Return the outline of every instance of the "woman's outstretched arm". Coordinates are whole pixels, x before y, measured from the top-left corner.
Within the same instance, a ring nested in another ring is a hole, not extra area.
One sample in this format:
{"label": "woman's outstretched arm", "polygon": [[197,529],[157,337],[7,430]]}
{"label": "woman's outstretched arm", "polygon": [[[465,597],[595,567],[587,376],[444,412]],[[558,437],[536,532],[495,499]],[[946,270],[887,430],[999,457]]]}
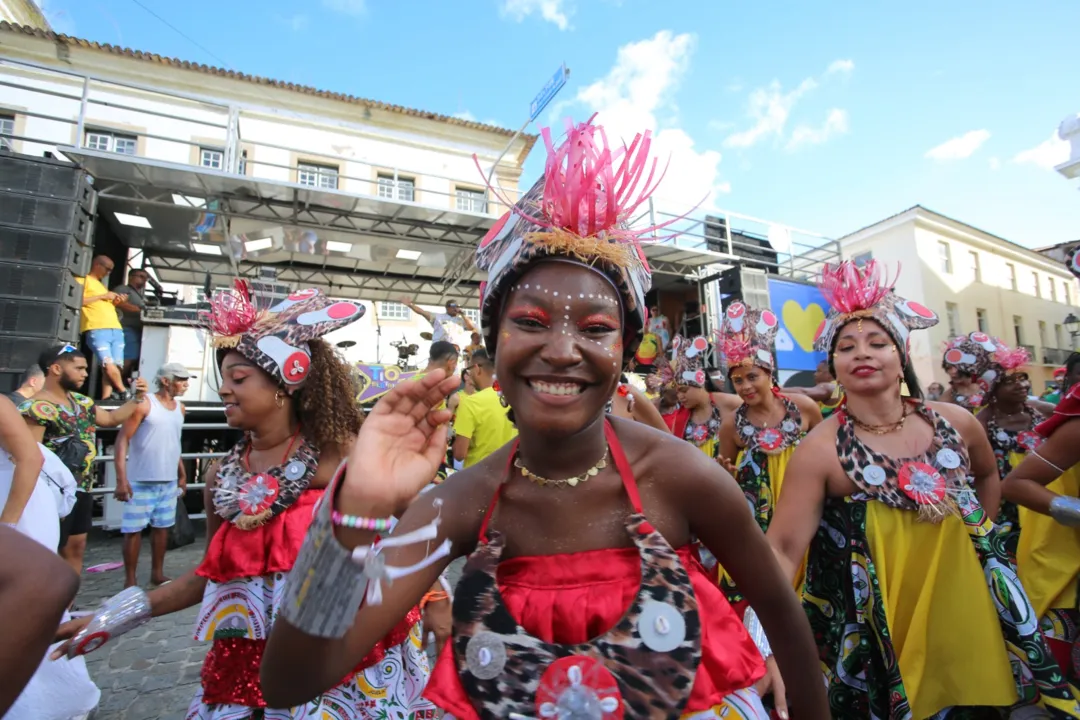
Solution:
{"label": "woman's outstretched arm", "polygon": [[716,557],[723,568],[728,572],[757,614],[769,638],[788,690],[787,695],[798,718],[830,718],[816,645],[807,618],[791,585],[791,579],[783,572],[759,527],[747,507],[744,495],[730,474],[699,452],[686,448],[670,466],[679,468],[677,489],[680,493],[680,504],[689,522],[691,531]]}

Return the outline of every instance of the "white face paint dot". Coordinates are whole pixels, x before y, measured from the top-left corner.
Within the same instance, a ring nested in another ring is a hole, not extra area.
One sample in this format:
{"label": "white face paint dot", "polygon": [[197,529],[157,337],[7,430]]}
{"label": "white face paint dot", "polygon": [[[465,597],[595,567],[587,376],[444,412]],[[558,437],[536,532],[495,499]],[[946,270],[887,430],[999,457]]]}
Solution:
{"label": "white face paint dot", "polygon": [[579,298],[584,298],[584,294],[583,293],[579,293]]}
{"label": "white face paint dot", "polygon": [[570,306],[568,305],[567,305],[563,307],[566,310],[570,310]]}
{"label": "white face paint dot", "polygon": [[559,294],[558,290],[553,293],[555,294],[553,295],[557,297]]}
{"label": "white face paint dot", "polygon": [[569,315],[564,315],[564,319],[569,319]]}
{"label": "white face paint dot", "polygon": [[524,289],[529,289],[530,286],[527,282],[524,287],[526,288]]}

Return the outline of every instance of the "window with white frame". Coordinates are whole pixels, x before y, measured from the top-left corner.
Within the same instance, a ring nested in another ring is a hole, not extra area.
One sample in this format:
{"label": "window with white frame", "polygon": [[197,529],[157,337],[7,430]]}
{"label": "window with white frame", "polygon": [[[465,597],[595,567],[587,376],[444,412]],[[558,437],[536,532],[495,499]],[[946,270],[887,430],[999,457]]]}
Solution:
{"label": "window with white frame", "polygon": [[972,277],[974,282],[982,282],[980,259],[977,251],[969,251],[969,262],[971,267]]}
{"label": "window with white frame", "polygon": [[1017,291],[1017,283],[1016,268],[1014,264],[1010,263],[1006,263],[1007,275],[1009,282],[1009,286],[1013,291]]}
{"label": "window with white frame", "polygon": [[455,208],[460,211],[482,213],[486,212],[486,200],[485,193],[480,190],[464,188],[455,188],[456,202]]}
{"label": "window with white frame", "polygon": [[990,328],[987,311],[981,308],[977,308],[976,312],[978,331],[989,334],[990,332]]}
{"label": "window with white frame", "polygon": [[948,243],[944,241],[939,241],[938,244],[939,270],[943,273],[950,274],[953,272],[952,264],[951,249]]}
{"label": "window with white frame", "polygon": [[384,174],[380,173],[377,177],[377,196],[381,198],[394,199],[405,201],[414,201],[415,197],[415,179],[401,176],[395,176],[391,174]]}
{"label": "window with white frame", "polygon": [[411,311],[407,306],[399,302],[387,301],[378,302],[377,311],[378,319],[393,320],[409,320],[411,317]]}
{"label": "window with white frame", "polygon": [[1068,283],[1063,281],[1062,285],[1064,302],[1067,305],[1071,305],[1071,295]]}
{"label": "window with white frame", "polygon": [[325,166],[308,163],[298,163],[297,170],[297,183],[304,185],[327,189],[338,189],[339,168],[332,166]]}
{"label": "window with white frame", "polygon": [[211,148],[200,148],[200,166],[218,170],[224,169],[224,152],[220,150]]}
{"label": "window with white frame", "polygon": [[872,251],[867,251],[865,252],[854,255],[852,259],[853,263],[858,267],[862,267],[864,266],[873,259]]}
{"label": "window with white frame", "polygon": [[248,152],[245,148],[241,153],[238,170],[239,174],[246,176],[247,172]]}
{"label": "window with white frame", "polygon": [[948,326],[949,336],[954,337],[960,335],[960,326],[961,328],[959,309],[956,303],[946,302],[946,317]]}
{"label": "window with white frame", "polygon": [[137,154],[138,137],[134,136],[115,133],[110,131],[94,130],[86,130],[85,145],[89,149],[133,156]]}
{"label": "window with white frame", "polygon": [[[15,131],[15,117],[12,115],[0,115],[0,135],[9,136],[14,135]],[[14,150],[13,138],[9,137],[0,137],[0,149]]]}
{"label": "window with white frame", "polygon": [[1052,277],[1048,279],[1049,283],[1050,297],[1051,301],[1057,302],[1057,285]]}
{"label": "window with white frame", "polygon": [[1035,297],[1042,297],[1042,289],[1039,276],[1037,272],[1032,272],[1032,279]]}
{"label": "window with white frame", "polygon": [[466,317],[472,322],[475,327],[479,328],[479,311],[475,309],[463,309],[462,311],[465,317]]}
{"label": "window with white frame", "polygon": [[1019,346],[1024,344],[1023,321],[1021,316],[1013,316],[1013,327],[1015,340],[1015,344]]}

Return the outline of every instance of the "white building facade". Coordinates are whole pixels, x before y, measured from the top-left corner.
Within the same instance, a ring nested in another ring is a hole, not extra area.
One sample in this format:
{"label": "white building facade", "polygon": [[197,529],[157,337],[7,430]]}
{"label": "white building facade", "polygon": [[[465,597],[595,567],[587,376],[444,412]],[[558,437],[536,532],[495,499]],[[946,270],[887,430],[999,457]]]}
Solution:
{"label": "white building facade", "polygon": [[948,381],[941,367],[942,346],[950,337],[979,330],[1001,338],[1006,344],[1026,346],[1033,358],[1029,369],[1036,392],[1041,392],[1054,369],[1062,365],[1075,344],[1065,320],[1076,310],[1080,285],[1059,261],[922,207],[917,206],[839,239],[844,258],[860,263],[873,259],[892,268],[901,267],[896,288],[899,295],[921,302],[939,314],[941,322],[931,330],[912,334],[912,360],[923,387],[934,381]]}

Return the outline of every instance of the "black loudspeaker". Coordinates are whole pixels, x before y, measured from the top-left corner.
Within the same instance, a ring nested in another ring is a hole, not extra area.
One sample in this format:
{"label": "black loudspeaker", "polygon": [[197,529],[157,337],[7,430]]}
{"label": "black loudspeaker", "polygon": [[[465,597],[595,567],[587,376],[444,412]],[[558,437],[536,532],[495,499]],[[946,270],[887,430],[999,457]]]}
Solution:
{"label": "black loudspeaker", "polygon": [[5,153],[0,156],[0,191],[27,195],[71,202],[81,206],[88,216],[95,215],[97,198],[89,176],[77,166],[51,158],[39,157],[13,153]]}
{"label": "black loudspeaker", "polygon": [[91,241],[97,197],[89,176],[75,165],[54,159],[4,152],[0,157],[0,386],[7,384],[36,362],[41,351],[48,346],[65,342],[78,343],[82,289],[75,279],[88,271],[92,256]]}

